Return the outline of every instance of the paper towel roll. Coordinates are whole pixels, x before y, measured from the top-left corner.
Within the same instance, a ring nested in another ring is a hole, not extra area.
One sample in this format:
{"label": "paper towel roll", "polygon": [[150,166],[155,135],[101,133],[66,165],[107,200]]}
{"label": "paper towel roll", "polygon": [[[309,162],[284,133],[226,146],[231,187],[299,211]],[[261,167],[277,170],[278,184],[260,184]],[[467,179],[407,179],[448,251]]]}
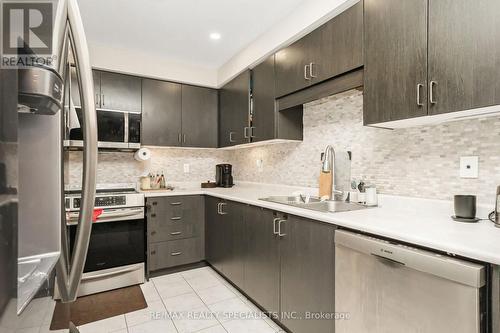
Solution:
{"label": "paper towel roll", "polygon": [[134,158],[138,161],[146,161],[150,159],[151,157],[151,151],[147,148],[139,148],[141,149],[137,150],[134,156]]}

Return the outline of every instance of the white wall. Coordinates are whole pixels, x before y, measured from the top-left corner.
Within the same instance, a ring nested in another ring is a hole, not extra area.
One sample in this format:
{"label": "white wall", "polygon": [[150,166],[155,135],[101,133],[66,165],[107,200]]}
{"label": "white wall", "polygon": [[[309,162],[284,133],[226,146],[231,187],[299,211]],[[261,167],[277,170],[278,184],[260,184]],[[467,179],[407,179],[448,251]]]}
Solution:
{"label": "white wall", "polygon": [[173,81],[211,87],[217,87],[217,70],[195,66],[185,63],[181,63],[169,60],[168,57],[161,57],[145,53],[132,51],[128,49],[124,49],[97,44],[89,44],[89,50],[92,67],[98,69],[104,69],[129,74]]}
{"label": "white wall", "polygon": [[251,68],[276,51],[294,42],[353,5],[359,2],[359,0],[310,0],[305,1],[288,16],[237,54],[218,70],[218,85],[221,86],[249,67]]}
{"label": "white wall", "polygon": [[[112,47],[107,45],[89,44],[92,67],[99,69],[105,69],[124,73],[204,86],[213,87],[220,87],[247,68],[255,66],[262,60],[281,48],[290,44],[342,12],[360,0],[309,0],[304,2],[289,15],[238,53],[225,64],[219,68],[204,68],[169,60],[168,56],[162,57],[149,54]],[[259,24],[257,16],[254,24]]]}

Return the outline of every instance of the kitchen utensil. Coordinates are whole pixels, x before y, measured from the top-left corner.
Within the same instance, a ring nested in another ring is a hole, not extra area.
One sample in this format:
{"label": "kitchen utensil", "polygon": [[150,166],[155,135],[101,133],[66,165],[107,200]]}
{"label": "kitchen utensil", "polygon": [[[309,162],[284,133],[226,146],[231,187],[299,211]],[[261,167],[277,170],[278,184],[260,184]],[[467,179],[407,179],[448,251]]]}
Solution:
{"label": "kitchen utensil", "polygon": [[467,219],[474,219],[476,216],[476,196],[472,195],[454,195],[454,204],[455,214],[456,218]]}

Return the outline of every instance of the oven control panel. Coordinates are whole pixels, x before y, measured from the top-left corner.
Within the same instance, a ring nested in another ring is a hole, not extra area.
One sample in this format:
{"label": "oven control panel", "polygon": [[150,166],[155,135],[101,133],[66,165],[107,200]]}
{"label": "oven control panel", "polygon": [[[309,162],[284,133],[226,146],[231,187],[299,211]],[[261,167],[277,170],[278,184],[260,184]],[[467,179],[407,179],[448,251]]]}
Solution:
{"label": "oven control panel", "polygon": [[[126,205],[126,196],[107,196],[105,197],[96,197],[95,200],[95,207],[105,207],[118,206],[122,206]],[[73,201],[73,208],[80,208],[81,204],[81,199],[76,197]]]}

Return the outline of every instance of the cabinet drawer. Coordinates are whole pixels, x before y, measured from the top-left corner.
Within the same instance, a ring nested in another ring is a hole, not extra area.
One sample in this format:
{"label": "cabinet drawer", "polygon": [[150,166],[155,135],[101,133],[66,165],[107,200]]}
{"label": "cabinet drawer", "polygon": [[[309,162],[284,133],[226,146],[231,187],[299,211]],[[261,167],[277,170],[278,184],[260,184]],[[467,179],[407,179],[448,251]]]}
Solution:
{"label": "cabinet drawer", "polygon": [[179,222],[175,224],[150,224],[153,226],[149,232],[150,242],[158,242],[172,240],[188,238],[192,237],[199,236],[199,229],[196,224],[190,223],[185,223]]}
{"label": "cabinet drawer", "polygon": [[185,239],[163,242],[150,244],[149,255],[149,266],[151,271],[196,262],[203,259],[203,254],[202,249],[203,243],[200,238],[188,238],[190,239]]}

